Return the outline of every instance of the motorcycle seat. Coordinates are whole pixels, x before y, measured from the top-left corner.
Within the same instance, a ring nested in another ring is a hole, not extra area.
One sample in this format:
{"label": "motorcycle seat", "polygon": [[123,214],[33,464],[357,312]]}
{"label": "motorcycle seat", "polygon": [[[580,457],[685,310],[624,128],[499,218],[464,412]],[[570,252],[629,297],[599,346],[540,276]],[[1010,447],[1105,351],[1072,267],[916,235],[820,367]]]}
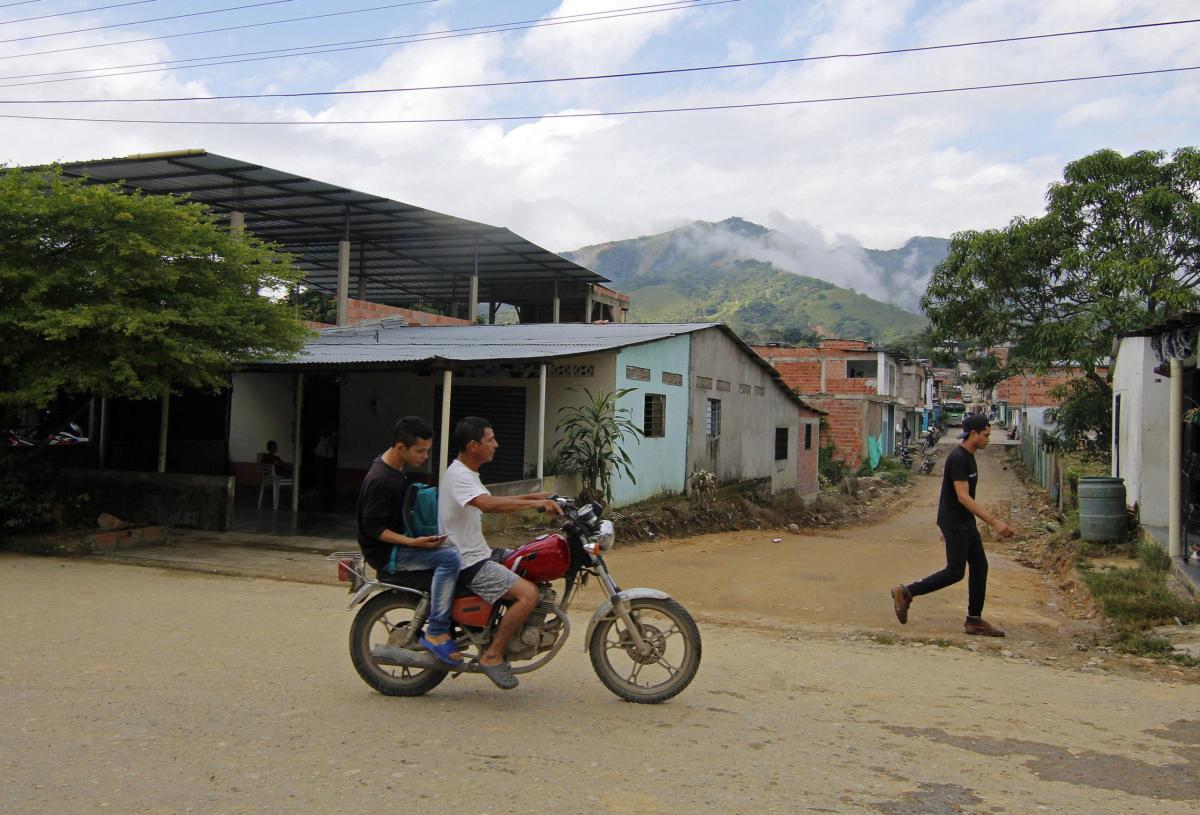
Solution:
{"label": "motorcycle seat", "polygon": [[[393,572],[380,569],[377,573],[377,579],[381,582],[427,593],[431,590],[433,571],[425,570],[405,570]],[[465,585],[462,573],[456,584],[454,598],[473,596],[474,592]]]}

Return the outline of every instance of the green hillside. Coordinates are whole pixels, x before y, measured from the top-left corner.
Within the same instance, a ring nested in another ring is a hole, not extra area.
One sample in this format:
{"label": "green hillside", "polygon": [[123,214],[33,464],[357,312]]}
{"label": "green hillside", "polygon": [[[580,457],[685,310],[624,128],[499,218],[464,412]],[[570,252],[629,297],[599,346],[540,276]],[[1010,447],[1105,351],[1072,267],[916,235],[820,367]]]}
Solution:
{"label": "green hillside", "polygon": [[885,343],[921,330],[928,324],[922,316],[815,277],[785,271],[766,259],[747,259],[747,255],[781,256],[779,244],[757,248],[755,243],[770,237],[770,230],[737,218],[714,224],[699,222],[670,232],[593,246],[566,255],[612,280],[614,287],[631,295],[631,320],[642,322],[724,321],[748,341],[802,341],[816,336],[866,339]]}

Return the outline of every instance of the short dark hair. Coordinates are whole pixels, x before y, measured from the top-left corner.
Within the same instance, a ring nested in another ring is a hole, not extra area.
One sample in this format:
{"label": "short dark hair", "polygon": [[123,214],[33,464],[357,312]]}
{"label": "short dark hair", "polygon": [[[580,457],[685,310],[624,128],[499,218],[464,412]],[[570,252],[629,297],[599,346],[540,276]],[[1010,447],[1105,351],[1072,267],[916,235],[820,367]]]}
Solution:
{"label": "short dark hair", "polygon": [[458,452],[463,452],[471,441],[481,441],[486,430],[493,427],[489,422],[481,417],[467,416],[458,422],[453,433],[453,438]]}
{"label": "short dark hair", "polygon": [[273,446],[278,447],[277,443],[273,440],[268,440],[265,447],[269,448]]}
{"label": "short dark hair", "polygon": [[412,447],[418,439],[432,439],[434,434],[432,427],[421,417],[411,415],[403,417],[397,421],[394,427],[392,437],[392,446],[403,444],[407,447]]}

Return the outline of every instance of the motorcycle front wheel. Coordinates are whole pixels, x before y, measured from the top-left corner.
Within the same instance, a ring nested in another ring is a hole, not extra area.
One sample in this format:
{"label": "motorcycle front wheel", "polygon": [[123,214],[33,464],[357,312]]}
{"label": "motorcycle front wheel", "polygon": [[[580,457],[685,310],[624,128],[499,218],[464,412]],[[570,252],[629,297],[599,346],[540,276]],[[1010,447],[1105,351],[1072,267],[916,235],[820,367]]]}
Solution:
{"label": "motorcycle front wheel", "polygon": [[669,599],[641,598],[630,601],[630,615],[650,648],[648,652],[639,654],[624,622],[614,614],[596,625],[589,642],[590,657],[595,672],[604,685],[616,695],[630,702],[653,704],[668,700],[685,689],[697,673],[701,656],[701,640],[699,631],[692,617],[679,603]]}
{"label": "motorcycle front wheel", "polygon": [[391,591],[377,593],[364,604],[354,619],[350,634],[350,653],[355,669],[364,681],[381,694],[392,696],[417,696],[425,694],[445,680],[447,673],[443,671],[387,664],[373,655],[373,648],[382,645],[402,647],[411,629],[415,608],[421,599],[407,593]]}

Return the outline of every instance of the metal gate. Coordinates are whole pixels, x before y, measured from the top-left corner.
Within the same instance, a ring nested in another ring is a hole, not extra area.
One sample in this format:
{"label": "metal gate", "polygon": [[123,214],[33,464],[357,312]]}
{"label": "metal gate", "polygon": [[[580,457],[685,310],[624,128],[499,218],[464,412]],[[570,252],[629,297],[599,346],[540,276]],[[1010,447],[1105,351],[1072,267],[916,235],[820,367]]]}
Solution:
{"label": "metal gate", "polygon": [[[490,421],[500,446],[494,460],[480,469],[481,480],[486,484],[524,479],[525,463],[524,459],[526,416],[526,389],[522,387],[494,387],[461,385],[454,383],[451,392],[450,428],[452,435],[456,423],[466,416],[477,416]],[[433,426],[438,429],[441,425],[442,387],[438,386],[435,393],[435,412]],[[452,437],[448,463],[457,456]]]}

